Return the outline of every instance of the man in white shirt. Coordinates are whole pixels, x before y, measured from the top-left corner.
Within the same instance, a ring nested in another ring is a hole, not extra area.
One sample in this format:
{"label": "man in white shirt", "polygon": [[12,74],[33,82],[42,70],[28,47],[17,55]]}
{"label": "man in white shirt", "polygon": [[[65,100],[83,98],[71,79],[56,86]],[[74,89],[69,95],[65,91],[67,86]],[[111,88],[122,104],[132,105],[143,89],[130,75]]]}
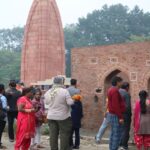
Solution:
{"label": "man in white shirt", "polygon": [[45,104],[48,105],[48,112],[47,119],[49,120],[50,138],[50,144],[51,150],[58,150],[58,137],[60,133],[60,149],[63,150],[68,150],[69,148],[69,140],[71,133],[72,125],[70,109],[70,106],[74,104],[74,102],[71,97],[67,89],[64,88],[64,81],[65,81],[64,77],[60,76],[58,76],[54,78],[54,83],[51,89],[45,93],[44,97],[45,99]]}

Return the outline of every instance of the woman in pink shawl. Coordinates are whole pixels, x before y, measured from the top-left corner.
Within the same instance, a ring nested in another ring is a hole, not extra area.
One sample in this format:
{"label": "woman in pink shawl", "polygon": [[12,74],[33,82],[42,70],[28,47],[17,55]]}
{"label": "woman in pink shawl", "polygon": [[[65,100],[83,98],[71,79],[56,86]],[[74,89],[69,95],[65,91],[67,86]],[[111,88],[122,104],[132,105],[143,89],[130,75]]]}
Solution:
{"label": "woman in pink shawl", "polygon": [[150,146],[150,100],[146,99],[148,98],[148,93],[145,91],[141,91],[139,94],[140,100],[137,100],[135,105],[134,114],[134,137],[135,143],[137,147],[138,150],[142,150],[142,149],[144,145],[144,149],[147,150]]}
{"label": "woman in pink shawl", "polygon": [[17,125],[16,139],[15,150],[28,150],[30,146],[31,138],[34,137],[35,131],[35,113],[37,110],[33,108],[32,101],[31,103],[31,99],[33,96],[33,88],[25,88],[23,91],[23,96],[18,100],[17,104],[18,106],[18,110]]}

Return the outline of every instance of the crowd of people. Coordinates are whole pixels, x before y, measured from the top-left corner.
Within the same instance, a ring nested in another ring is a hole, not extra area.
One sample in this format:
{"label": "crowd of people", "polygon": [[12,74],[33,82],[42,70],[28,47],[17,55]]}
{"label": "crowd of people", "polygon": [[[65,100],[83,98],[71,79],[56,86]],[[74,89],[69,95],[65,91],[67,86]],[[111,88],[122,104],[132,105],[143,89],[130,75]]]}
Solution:
{"label": "crowd of people", "polygon": [[[48,123],[50,136],[50,146],[51,150],[61,150],[80,149],[80,135],[81,121],[83,117],[82,99],[81,92],[77,87],[77,80],[72,78],[70,82],[71,86],[67,89],[64,85],[65,79],[63,76],[56,76],[53,81],[53,85],[43,96],[40,88],[26,87],[21,87],[24,85],[20,85],[18,89],[16,82],[17,81],[11,80],[9,84],[9,88],[5,90],[4,84],[0,84],[0,149],[7,149],[2,143],[2,135],[7,121],[8,124],[8,136],[10,142],[15,142],[14,149],[17,150],[38,150],[45,147],[41,144],[41,128],[43,123]],[[138,150],[148,150],[150,147],[150,100],[148,96],[148,92],[143,90],[139,92],[139,99],[136,101],[135,106],[133,111],[131,105],[130,86],[128,82],[123,82],[123,78],[116,76],[112,79],[112,86],[108,89],[106,101],[106,110],[104,118],[100,128],[96,136],[95,137],[96,143],[100,143],[106,129],[110,126],[109,150],[129,150],[128,144],[130,136],[130,130],[132,119],[133,118],[134,135],[134,139],[136,146]],[[14,133],[14,120],[17,119],[16,133]],[[49,109],[46,112],[45,106]],[[73,137],[75,133],[75,142]],[[132,118],[132,111],[134,116]]]}
{"label": "crowd of people", "polygon": [[[100,143],[101,139],[104,134],[106,129],[110,126],[111,133],[110,134],[109,145],[109,149],[112,150],[127,150],[129,149],[128,145],[130,134],[130,130],[132,118],[132,117],[131,96],[129,90],[130,86],[128,82],[123,82],[123,78],[115,76],[112,80],[112,86],[108,90],[106,104],[106,111],[104,119],[100,128],[96,136],[95,137],[96,143]],[[144,150],[148,150],[150,147],[150,102],[147,91],[142,90],[139,94],[139,98],[136,102],[133,112],[134,114],[133,118],[134,136],[134,141],[138,150],[142,150],[144,146]]]}
{"label": "crowd of people", "polygon": [[[65,78],[61,76],[54,77],[54,82],[52,88],[49,90],[42,97],[42,92],[40,88],[26,87],[21,88],[17,89],[17,85],[15,80],[11,80],[9,84],[9,88],[5,90],[4,85],[0,83],[0,149],[8,149],[2,143],[2,135],[7,121],[8,124],[8,134],[10,142],[15,142],[14,149],[17,150],[27,150],[29,149],[34,150],[38,150],[45,147],[41,145],[41,128],[42,124],[48,122],[50,135],[50,144],[51,150],[58,150],[58,138],[60,135],[60,150],[67,150],[71,148],[71,147],[75,149],[79,149],[80,143],[80,134],[81,120],[83,116],[82,105],[82,101],[81,103],[82,98],[80,94],[80,90],[76,88],[77,83],[77,79],[71,79],[71,85],[68,89],[64,86]],[[16,132],[14,134],[14,122],[15,118],[17,120],[16,125],[17,123]],[[44,109],[46,104],[48,107],[48,112]],[[73,140],[73,135],[75,132],[75,143]]]}

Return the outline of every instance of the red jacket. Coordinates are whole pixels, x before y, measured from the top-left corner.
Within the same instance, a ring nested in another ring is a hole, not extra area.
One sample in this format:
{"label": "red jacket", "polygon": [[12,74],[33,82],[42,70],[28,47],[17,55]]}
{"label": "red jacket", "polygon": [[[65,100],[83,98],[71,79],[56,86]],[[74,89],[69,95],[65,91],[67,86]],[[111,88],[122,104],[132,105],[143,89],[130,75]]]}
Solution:
{"label": "red jacket", "polygon": [[120,118],[118,119],[123,119],[123,113],[124,113],[126,109],[125,106],[125,102],[121,95],[120,96],[119,89],[115,87],[111,87],[108,91],[108,106],[109,112],[118,116]]}

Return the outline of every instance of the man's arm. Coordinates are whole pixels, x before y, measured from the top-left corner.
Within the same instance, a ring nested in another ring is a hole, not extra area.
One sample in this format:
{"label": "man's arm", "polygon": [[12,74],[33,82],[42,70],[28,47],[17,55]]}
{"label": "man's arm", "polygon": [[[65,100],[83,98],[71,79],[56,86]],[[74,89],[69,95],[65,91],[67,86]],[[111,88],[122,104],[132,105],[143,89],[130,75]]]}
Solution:
{"label": "man's arm", "polygon": [[128,93],[125,97],[126,101],[126,111],[131,113],[131,97]]}
{"label": "man's arm", "polygon": [[71,97],[68,91],[66,89],[65,97],[66,95],[66,100],[67,104],[71,106],[72,104],[73,106],[74,102]]}
{"label": "man's arm", "polygon": [[47,105],[49,105],[51,100],[49,92],[49,90],[45,93],[44,98],[44,103]]}

